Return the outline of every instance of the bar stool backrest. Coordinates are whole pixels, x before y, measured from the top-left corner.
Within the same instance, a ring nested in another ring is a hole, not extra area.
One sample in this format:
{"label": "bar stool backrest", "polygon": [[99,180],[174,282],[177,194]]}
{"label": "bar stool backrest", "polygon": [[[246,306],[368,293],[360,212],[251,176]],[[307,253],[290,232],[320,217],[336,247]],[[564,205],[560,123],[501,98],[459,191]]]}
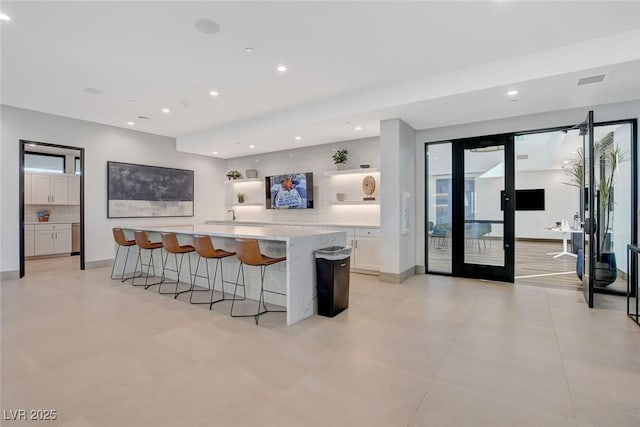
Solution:
{"label": "bar stool backrest", "polygon": [[113,233],[113,236],[116,243],[121,246],[131,246],[131,244],[126,238],[124,232],[121,228],[114,228],[112,229]]}
{"label": "bar stool backrest", "polygon": [[153,248],[146,232],[141,230],[135,230],[134,233],[136,244],[139,247],[143,249],[153,249]]}
{"label": "bar stool backrest", "polygon": [[257,239],[236,239],[236,255],[241,262],[248,265],[263,265],[263,260]]}
{"label": "bar stool backrest", "polygon": [[172,232],[162,232],[161,235],[163,246],[165,250],[171,253],[181,253],[181,249],[176,234]]}
{"label": "bar stool backrest", "polygon": [[202,235],[194,235],[193,238],[194,247],[197,253],[201,256],[207,258],[212,258],[216,256],[216,251],[211,240],[210,236]]}

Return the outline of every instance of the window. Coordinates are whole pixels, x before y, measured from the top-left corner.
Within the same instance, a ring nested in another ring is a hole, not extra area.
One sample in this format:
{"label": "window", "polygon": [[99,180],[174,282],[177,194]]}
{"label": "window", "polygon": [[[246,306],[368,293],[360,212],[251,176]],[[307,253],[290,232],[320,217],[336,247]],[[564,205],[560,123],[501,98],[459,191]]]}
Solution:
{"label": "window", "polygon": [[77,175],[81,175],[82,171],[81,170],[81,166],[80,159],[79,157],[75,157],[75,174]]}
{"label": "window", "polygon": [[65,173],[65,155],[58,155],[39,153],[26,152],[24,156],[24,171],[29,172]]}

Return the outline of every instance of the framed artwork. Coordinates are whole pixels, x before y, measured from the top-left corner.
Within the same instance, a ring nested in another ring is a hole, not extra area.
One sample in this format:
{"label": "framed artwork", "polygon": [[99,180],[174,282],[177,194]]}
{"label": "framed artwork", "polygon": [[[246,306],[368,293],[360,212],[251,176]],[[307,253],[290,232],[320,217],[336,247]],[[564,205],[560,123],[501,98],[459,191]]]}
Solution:
{"label": "framed artwork", "polygon": [[194,216],[194,171],[162,167],[107,161],[107,196],[108,200],[107,211],[107,218],[173,217],[185,217]]}

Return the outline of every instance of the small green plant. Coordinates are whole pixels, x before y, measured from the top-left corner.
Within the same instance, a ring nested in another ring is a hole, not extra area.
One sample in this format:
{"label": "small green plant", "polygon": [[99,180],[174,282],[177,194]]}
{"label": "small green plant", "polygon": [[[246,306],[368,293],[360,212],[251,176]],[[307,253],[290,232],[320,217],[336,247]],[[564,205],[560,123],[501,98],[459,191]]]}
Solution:
{"label": "small green plant", "polygon": [[228,172],[227,172],[226,176],[229,180],[232,179],[236,179],[240,177],[241,175],[242,174],[238,171],[236,170],[232,170]]}
{"label": "small green plant", "polygon": [[333,161],[335,165],[341,164],[345,164],[347,161],[348,155],[348,151],[345,149],[340,149],[335,152],[332,156]]}

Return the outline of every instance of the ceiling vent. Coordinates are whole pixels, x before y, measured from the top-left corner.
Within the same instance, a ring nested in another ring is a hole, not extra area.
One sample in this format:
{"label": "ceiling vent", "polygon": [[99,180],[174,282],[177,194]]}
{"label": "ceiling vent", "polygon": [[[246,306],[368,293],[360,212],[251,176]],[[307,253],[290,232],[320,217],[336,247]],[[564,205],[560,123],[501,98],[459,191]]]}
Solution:
{"label": "ceiling vent", "polygon": [[519,154],[518,156],[517,154],[517,159],[520,160],[525,160],[529,158],[528,154]]}
{"label": "ceiling vent", "polygon": [[500,151],[504,150],[504,146],[500,145],[493,145],[484,147],[473,148],[468,151],[475,152],[493,152]]}
{"label": "ceiling vent", "polygon": [[577,84],[578,86],[596,83],[603,81],[606,75],[607,74],[602,74],[600,75],[592,76],[584,78],[579,79]]}
{"label": "ceiling vent", "polygon": [[150,117],[142,116],[138,116],[138,119],[149,120],[150,120]]}

